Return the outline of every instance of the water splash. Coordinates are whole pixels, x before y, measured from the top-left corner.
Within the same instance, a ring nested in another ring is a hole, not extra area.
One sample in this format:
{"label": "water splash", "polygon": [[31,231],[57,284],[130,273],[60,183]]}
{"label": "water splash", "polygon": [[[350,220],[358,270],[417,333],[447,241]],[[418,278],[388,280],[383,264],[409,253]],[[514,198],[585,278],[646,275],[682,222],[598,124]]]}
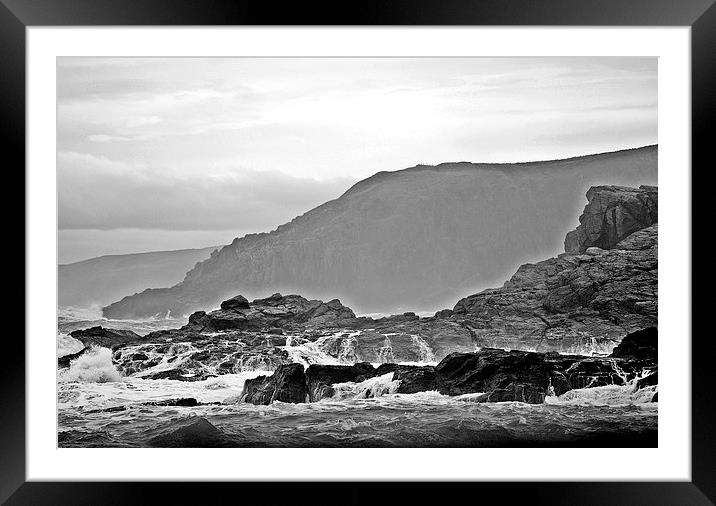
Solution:
{"label": "water splash", "polygon": [[112,362],[112,353],[110,349],[99,347],[93,347],[87,352],[71,362],[69,368],[58,373],[58,381],[63,382],[104,383],[121,381],[121,375]]}
{"label": "water splash", "polygon": [[378,355],[380,359],[380,362],[385,363],[395,363],[395,358],[390,338],[386,335],[383,347],[379,348]]}
{"label": "water splash", "polygon": [[399,380],[393,381],[393,373],[389,373],[384,375],[367,379],[359,383],[350,382],[334,384],[333,387],[336,393],[330,398],[334,400],[357,399],[363,399],[381,397],[381,396],[395,393],[400,384]]}
{"label": "water splash", "polygon": [[420,362],[424,363],[431,364],[436,362],[435,355],[432,349],[428,343],[421,336],[415,335],[411,335],[411,338],[416,349],[418,357]]}

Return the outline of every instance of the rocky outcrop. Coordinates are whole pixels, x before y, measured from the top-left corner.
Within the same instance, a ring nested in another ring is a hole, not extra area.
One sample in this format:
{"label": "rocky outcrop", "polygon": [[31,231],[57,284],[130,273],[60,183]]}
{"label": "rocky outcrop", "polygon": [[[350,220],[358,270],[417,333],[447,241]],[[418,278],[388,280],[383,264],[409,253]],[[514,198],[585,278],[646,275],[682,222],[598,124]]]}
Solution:
{"label": "rocky outcrop", "polygon": [[240,397],[242,401],[254,404],[269,404],[276,401],[291,403],[304,403],[307,397],[306,378],[303,365],[295,363],[281,366],[270,376],[261,376],[246,381]]}
{"label": "rocky outcrop", "polygon": [[287,293],[298,292],[308,297],[327,300],[337,296],[359,312],[393,312],[440,307],[453,300],[456,293],[471,293],[501,282],[523,258],[546,258],[561,243],[583,204],[582,197],[590,186],[607,181],[622,185],[655,184],[657,179],[657,146],[554,161],[508,164],[446,163],[434,166],[422,165],[396,172],[381,172],[354,185],[339,198],[322,205],[268,233],[252,234],[238,238],[189,271],[181,282],[170,288],[153,288],[124,298],[104,308],[106,318],[131,318],[161,315],[179,316],[212,307],[233,294],[242,293],[250,298],[277,291]]}
{"label": "rocky outcrop", "polygon": [[[657,325],[658,224],[652,224],[633,232],[608,249],[591,246],[582,253],[567,253],[533,264],[523,265],[502,288],[487,290],[460,300],[446,318],[457,322],[469,329],[476,344],[480,346],[580,353],[587,351],[608,353],[627,333]],[[603,193],[605,202],[629,202],[630,216],[650,216],[641,221],[631,221],[629,230],[655,220],[656,189],[651,187],[641,190],[609,186],[592,188],[588,193],[591,202],[602,200]],[[609,213],[614,207],[595,205]],[[618,237],[626,229],[620,224]]]}
{"label": "rocky outcrop", "polygon": [[96,326],[87,329],[70,332],[70,336],[81,341],[85,347],[96,346],[114,349],[119,347],[142,342],[142,337],[130,330],[110,329],[100,326]]}
{"label": "rocky outcrop", "polygon": [[582,253],[591,247],[606,249],[614,248],[618,243],[633,233],[657,223],[658,219],[658,192],[655,186],[642,186],[638,188],[633,188],[614,186],[598,186],[590,188],[587,194],[588,203],[580,218],[580,224],[577,229],[567,234],[565,241],[565,252],[570,253]]}
{"label": "rocky outcrop", "polygon": [[202,311],[193,313],[189,318],[189,324],[181,330],[195,332],[210,332],[232,330],[262,331],[286,328],[310,328],[350,326],[356,317],[352,310],[342,305],[338,299],[325,302],[318,300],[310,300],[298,295],[283,295],[277,293],[267,298],[257,299],[250,303],[243,296],[239,295],[221,303],[221,309],[207,313]]}

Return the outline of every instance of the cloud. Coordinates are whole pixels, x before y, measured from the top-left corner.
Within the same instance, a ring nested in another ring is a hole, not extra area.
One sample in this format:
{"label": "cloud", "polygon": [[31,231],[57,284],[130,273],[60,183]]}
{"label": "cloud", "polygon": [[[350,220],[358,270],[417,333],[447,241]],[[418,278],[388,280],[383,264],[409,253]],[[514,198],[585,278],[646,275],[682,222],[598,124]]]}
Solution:
{"label": "cloud", "polygon": [[169,169],[160,169],[126,163],[83,153],[63,152],[58,154],[59,229],[92,229],[105,230],[123,228],[177,230],[219,230],[238,229],[269,230],[327,201],[338,197],[356,181],[352,178],[341,177],[323,181],[287,175],[279,172],[255,171],[245,169],[198,176],[179,176]]}

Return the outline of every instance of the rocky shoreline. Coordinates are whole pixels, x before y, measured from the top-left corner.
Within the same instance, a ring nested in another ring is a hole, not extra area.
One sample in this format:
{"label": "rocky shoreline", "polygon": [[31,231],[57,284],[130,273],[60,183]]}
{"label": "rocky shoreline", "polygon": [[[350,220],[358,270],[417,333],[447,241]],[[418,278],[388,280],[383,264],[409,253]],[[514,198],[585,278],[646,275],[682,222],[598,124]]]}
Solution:
{"label": "rocky shoreline", "polygon": [[[217,310],[194,312],[182,328],[152,332],[144,336],[128,330],[115,330],[98,326],[69,333],[85,347],[81,352],[58,359],[58,368],[66,367],[96,346],[112,350],[112,363],[124,374],[143,378],[197,381],[219,375],[254,370],[274,371],[272,375],[247,380],[241,399],[253,404],[314,402],[335,395],[335,384],[360,382],[390,374],[397,393],[437,391],[446,395],[480,394],[478,402],[515,401],[541,404],[547,395],[596,386],[621,385],[640,377],[642,382],[656,382],[656,368],[658,200],[656,187],[643,186],[636,188],[597,186],[587,192],[588,201],[576,230],[567,234],[564,254],[541,262],[523,265],[501,288],[489,289],[458,301],[452,309],[442,310],[427,318],[408,313],[380,318],[359,317],[336,298],[327,302],[277,293],[251,302],[239,294],[223,302]],[[438,365],[404,365],[408,362]]]}
{"label": "rocky shoreline", "polygon": [[[514,401],[540,405],[548,395],[561,395],[570,390],[610,385],[624,385],[640,376],[636,389],[656,384],[658,363],[657,340],[657,328],[651,327],[628,335],[609,357],[590,357],[496,349],[485,349],[472,353],[452,353],[435,366],[382,364],[377,367],[365,362],[352,365],[330,365],[312,364],[305,370],[302,364],[294,363],[280,366],[271,376],[261,376],[246,381],[240,400],[256,404],[269,404],[275,401],[295,403],[314,402],[335,395],[334,385],[349,382],[357,383],[390,373],[393,381],[398,383],[393,393],[412,393],[433,391],[452,396],[480,393],[474,402],[495,402]],[[375,394],[370,390],[366,390],[366,398]]]}

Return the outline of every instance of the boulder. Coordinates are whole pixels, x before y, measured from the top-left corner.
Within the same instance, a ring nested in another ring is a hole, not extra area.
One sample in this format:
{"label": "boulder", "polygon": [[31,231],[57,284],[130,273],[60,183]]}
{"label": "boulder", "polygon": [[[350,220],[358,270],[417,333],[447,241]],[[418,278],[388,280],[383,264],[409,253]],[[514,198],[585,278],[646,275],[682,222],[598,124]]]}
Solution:
{"label": "boulder", "polygon": [[81,341],[85,347],[96,346],[114,349],[123,346],[142,342],[142,337],[130,330],[112,329],[106,329],[101,326],[96,326],[82,330],[77,330],[70,332],[70,336]]}
{"label": "boulder", "polygon": [[542,403],[548,392],[550,385],[551,369],[544,358],[544,354],[518,351],[507,351],[495,349],[484,349],[475,353],[454,353],[449,355],[436,366],[438,388],[441,393],[449,395],[458,395],[481,392],[486,393],[501,390],[500,394],[495,394],[502,400],[512,400],[533,403]]}
{"label": "boulder", "polygon": [[302,364],[294,363],[280,366],[271,376],[260,376],[246,381],[239,401],[255,404],[269,404],[275,401],[290,403],[301,403],[306,402],[307,395],[306,380],[306,375]]}
{"label": "boulder", "polygon": [[250,307],[249,303],[247,299],[241,295],[237,295],[220,303],[221,310],[244,309],[249,309]]}
{"label": "boulder", "polygon": [[409,366],[399,365],[393,373],[393,381],[401,381],[395,393],[413,394],[413,393],[438,390],[436,368],[432,366]]}

